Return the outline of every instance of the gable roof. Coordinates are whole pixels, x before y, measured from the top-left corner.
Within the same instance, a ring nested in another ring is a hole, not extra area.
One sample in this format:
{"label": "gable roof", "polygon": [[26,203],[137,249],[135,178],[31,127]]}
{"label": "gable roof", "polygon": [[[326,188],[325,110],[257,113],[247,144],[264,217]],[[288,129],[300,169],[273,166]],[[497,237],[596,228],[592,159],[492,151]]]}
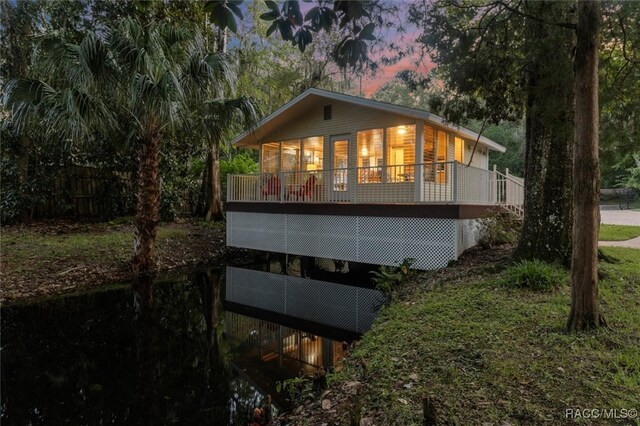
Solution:
{"label": "gable roof", "polygon": [[[255,129],[248,130],[233,139],[231,143],[240,146],[249,146],[254,145],[261,139],[285,123],[291,118],[294,111],[315,105],[321,100],[334,100],[408,117],[433,123],[453,131],[466,138],[474,140],[478,139],[478,134],[466,128],[448,123],[443,118],[426,111],[344,94],[329,91],[315,88],[310,88],[287,103],[260,121]],[[506,152],[505,147],[481,135],[478,142],[491,149],[501,152]]]}

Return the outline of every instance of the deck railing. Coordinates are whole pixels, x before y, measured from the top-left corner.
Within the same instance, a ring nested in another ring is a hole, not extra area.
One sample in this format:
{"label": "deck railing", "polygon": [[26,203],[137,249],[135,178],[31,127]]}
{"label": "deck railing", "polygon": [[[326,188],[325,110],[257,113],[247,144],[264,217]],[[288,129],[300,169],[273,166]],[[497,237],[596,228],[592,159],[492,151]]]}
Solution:
{"label": "deck railing", "polygon": [[344,168],[307,171],[299,171],[237,175],[229,175],[227,182],[227,201],[236,202],[326,203],[331,202],[360,203],[438,203],[461,204],[501,204],[508,203],[514,206],[521,205],[523,197],[523,185],[498,172],[469,166],[455,162],[439,162],[418,164]]}

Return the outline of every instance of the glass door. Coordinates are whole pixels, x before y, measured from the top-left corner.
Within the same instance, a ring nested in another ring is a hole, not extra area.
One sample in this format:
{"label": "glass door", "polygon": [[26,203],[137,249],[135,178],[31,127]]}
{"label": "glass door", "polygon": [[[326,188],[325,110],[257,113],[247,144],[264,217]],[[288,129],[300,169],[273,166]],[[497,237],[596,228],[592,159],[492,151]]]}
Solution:
{"label": "glass door", "polygon": [[331,187],[332,191],[332,199],[335,201],[347,201],[349,198],[349,143],[349,139],[344,137],[332,137],[331,141],[332,153],[332,183]]}

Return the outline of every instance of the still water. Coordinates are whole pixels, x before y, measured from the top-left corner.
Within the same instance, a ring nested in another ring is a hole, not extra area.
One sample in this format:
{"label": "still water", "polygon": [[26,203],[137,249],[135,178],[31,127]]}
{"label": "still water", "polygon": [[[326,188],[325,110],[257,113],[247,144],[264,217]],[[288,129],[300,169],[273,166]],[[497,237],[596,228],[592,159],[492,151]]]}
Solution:
{"label": "still water", "polygon": [[263,405],[265,394],[273,397],[274,411],[288,407],[286,398],[276,391],[276,383],[291,377],[313,374],[321,366],[326,369],[339,368],[345,343],[353,340],[369,328],[383,299],[380,293],[371,289],[366,273],[346,272],[343,264],[337,274],[310,267],[304,274],[313,278],[295,277],[295,264],[273,263],[258,266],[203,269],[159,277],[152,285],[134,292],[130,286],[118,286],[108,290],[47,300],[27,305],[2,307],[1,387],[0,420],[3,425],[122,424],[196,424],[247,425],[254,407]]}

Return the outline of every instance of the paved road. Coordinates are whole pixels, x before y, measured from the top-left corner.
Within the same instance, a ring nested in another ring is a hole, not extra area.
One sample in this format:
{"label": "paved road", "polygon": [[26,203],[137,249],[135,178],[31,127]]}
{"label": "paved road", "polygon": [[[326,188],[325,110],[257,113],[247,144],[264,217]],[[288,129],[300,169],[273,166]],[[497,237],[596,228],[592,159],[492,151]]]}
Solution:
{"label": "paved road", "polygon": [[601,210],[601,223],[605,224],[626,225],[633,225],[640,226],[640,212],[636,211],[628,210]]}
{"label": "paved road", "polygon": [[[626,225],[635,225],[640,226],[640,212],[628,210],[601,210],[601,221],[603,224]],[[640,236],[632,239],[624,241],[600,241],[598,246],[612,246],[634,248],[640,249]]]}
{"label": "paved road", "polygon": [[640,249],[640,237],[637,237],[632,239],[624,241],[599,241],[598,246],[602,246],[623,247]]}

